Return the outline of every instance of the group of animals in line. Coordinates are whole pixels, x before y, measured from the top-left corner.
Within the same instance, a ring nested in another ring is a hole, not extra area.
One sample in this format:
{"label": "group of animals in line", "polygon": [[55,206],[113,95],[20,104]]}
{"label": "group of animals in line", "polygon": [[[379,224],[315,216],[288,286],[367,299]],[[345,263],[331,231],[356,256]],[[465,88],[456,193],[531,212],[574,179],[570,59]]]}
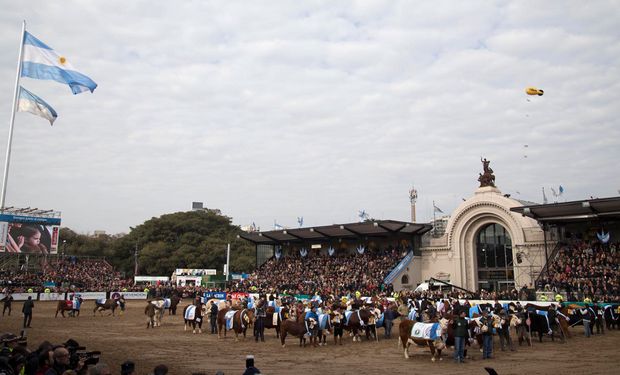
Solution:
{"label": "group of animals in line", "polygon": [[[245,339],[247,329],[254,326],[256,319],[263,319],[263,328],[276,330],[276,334],[284,348],[287,336],[299,337],[299,344],[305,346],[308,336],[314,345],[326,344],[327,334],[333,334],[335,325],[349,331],[354,341],[361,341],[360,333],[366,332],[366,339],[377,339],[376,329],[380,319],[380,310],[363,308],[349,315],[347,320],[341,313],[331,311],[321,324],[313,319],[307,322],[304,313],[293,308],[268,306],[264,317],[257,318],[255,308],[245,308],[240,305],[230,306],[224,301],[210,300],[205,304],[198,298],[191,304],[183,308],[184,330],[191,328],[193,333],[202,333],[202,324],[210,315],[209,309],[212,303],[218,304],[216,323],[219,338],[226,337],[227,330],[233,330],[236,341],[241,334]],[[556,333],[562,341],[571,336],[568,327],[579,317],[568,314],[568,307],[558,311],[560,315],[557,324],[538,312],[550,310],[546,306],[526,305],[524,315],[511,314],[508,322],[516,331],[530,333],[518,335],[519,345],[524,341],[531,345],[531,335],[536,332],[541,343],[545,334],[549,334],[553,340]],[[404,318],[399,325],[398,345],[403,349],[405,358],[409,358],[409,346],[413,344],[430,348],[432,362],[441,358],[441,352],[445,347],[454,345],[454,337],[448,317],[435,320],[438,325],[439,334],[433,339],[414,336],[412,330],[417,321]],[[169,299],[158,298],[146,301],[145,312],[147,319],[146,328],[160,327],[166,309],[174,316],[181,299],[176,295]],[[124,300],[118,298],[95,301],[94,314],[109,311],[112,316]],[[482,333],[480,329],[480,320],[475,316],[470,321],[470,339],[466,343],[466,347],[475,342],[482,346]],[[56,316],[69,310],[69,316],[79,316],[79,310],[69,301],[58,301]],[[620,316],[615,316],[612,309],[606,309],[605,314],[607,328],[620,328]],[[493,315],[493,326],[498,328],[501,323],[499,316]],[[307,335],[309,331],[317,332],[311,336]],[[338,342],[338,337],[334,335],[334,344]]]}

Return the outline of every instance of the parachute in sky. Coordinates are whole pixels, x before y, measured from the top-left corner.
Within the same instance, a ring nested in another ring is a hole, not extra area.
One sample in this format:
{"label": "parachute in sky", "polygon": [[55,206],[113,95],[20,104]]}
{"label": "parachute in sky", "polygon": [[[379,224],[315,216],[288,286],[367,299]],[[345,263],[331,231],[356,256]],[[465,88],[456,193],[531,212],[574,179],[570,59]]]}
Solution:
{"label": "parachute in sky", "polygon": [[544,93],[544,91],[535,87],[527,87],[525,90],[526,94],[529,95],[533,96],[535,95],[542,96]]}

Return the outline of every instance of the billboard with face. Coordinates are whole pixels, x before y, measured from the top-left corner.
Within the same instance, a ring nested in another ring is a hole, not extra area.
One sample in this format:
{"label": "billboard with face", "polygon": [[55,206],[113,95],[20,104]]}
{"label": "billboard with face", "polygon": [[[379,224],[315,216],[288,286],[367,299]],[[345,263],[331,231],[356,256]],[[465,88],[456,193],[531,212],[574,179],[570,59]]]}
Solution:
{"label": "billboard with face", "polygon": [[0,214],[0,239],[5,239],[4,241],[0,240],[0,252],[26,253],[37,254],[56,254],[58,250],[58,243],[60,223],[60,218],[56,217],[43,217],[12,214]]}

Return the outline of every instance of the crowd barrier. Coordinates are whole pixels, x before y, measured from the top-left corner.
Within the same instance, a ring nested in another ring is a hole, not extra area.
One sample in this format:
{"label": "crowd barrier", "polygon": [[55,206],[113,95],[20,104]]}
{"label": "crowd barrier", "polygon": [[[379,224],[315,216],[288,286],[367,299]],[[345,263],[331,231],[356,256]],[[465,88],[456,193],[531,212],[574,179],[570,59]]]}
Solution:
{"label": "crowd barrier", "polygon": [[[116,296],[120,297],[123,293],[125,300],[147,300],[147,292],[124,292],[118,291],[116,292],[78,292],[84,300],[91,300],[113,298]],[[52,301],[65,300],[74,293],[70,292],[56,293],[49,292],[51,293],[40,292],[42,293],[13,293],[12,296],[15,301],[25,301],[31,296],[33,300],[44,301]],[[0,300],[5,297],[5,293],[0,293]]]}

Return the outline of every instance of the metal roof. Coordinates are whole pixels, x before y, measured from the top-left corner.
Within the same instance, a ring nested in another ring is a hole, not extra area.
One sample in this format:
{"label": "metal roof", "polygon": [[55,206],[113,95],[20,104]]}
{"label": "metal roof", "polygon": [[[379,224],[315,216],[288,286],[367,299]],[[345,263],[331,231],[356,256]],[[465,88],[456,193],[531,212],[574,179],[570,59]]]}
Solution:
{"label": "metal roof", "polygon": [[244,232],[238,236],[256,244],[280,244],[286,242],[295,242],[328,241],[333,238],[354,238],[362,236],[377,237],[385,237],[400,233],[414,235],[421,235],[431,230],[432,225],[389,220],[376,220],[363,222],[343,224],[336,224],[325,226],[277,230],[261,232]]}
{"label": "metal roof", "polygon": [[511,211],[530,217],[540,222],[553,223],[575,222],[593,220],[616,221],[620,221],[620,197],[612,197],[610,198],[601,198],[577,201],[548,204],[524,206],[511,208]]}

